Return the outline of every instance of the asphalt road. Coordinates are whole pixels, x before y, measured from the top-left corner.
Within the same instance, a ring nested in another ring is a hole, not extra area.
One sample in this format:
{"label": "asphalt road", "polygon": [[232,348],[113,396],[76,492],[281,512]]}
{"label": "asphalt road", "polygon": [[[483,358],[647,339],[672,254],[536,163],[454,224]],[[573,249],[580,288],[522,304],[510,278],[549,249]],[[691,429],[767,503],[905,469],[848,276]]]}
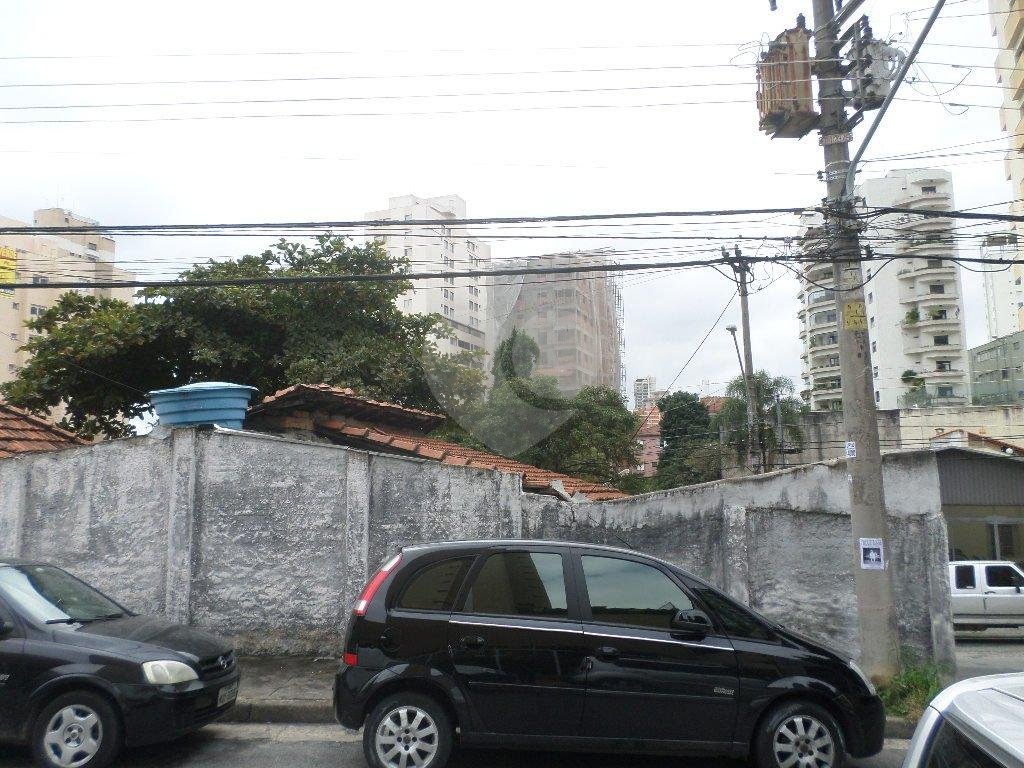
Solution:
{"label": "asphalt road", "polygon": [[[170,744],[125,752],[117,765],[123,768],[253,768],[288,766],[295,768],[365,768],[358,735],[334,726],[260,725],[240,724],[211,726],[192,736]],[[618,755],[601,756],[542,753],[465,751],[457,754],[450,765],[454,768],[672,768],[746,768],[743,761],[638,757]],[[873,758],[851,763],[849,768],[899,768],[907,745],[906,741],[890,741],[883,753]],[[0,765],[4,768],[32,768],[33,764],[27,750],[0,746]]]}

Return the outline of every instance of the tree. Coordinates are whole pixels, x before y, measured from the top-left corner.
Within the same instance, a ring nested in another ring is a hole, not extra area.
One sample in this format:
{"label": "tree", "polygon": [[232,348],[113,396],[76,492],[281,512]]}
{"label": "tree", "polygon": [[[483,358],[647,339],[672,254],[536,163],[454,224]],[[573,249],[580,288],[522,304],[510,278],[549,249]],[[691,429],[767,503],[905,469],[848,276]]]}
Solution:
{"label": "tree", "polygon": [[[481,398],[485,374],[467,356],[439,356],[432,339],[447,334],[438,316],[402,314],[394,300],[412,286],[408,281],[395,281],[166,288],[141,291],[145,303],[134,304],[68,293],[29,325],[41,333],[24,345],[34,357],[0,392],[11,403],[42,414],[63,403],[67,411],[62,425],[88,438],[98,434],[121,436],[133,433],[130,421],[149,410],[145,392],[201,380],[223,380],[253,385],[265,395],[296,382],[320,382],[351,387],[371,397],[436,411],[441,404],[428,383],[428,370],[445,382],[444,395],[464,401]],[[379,241],[352,247],[341,237],[322,235],[311,245],[282,241],[261,254],[197,266],[181,274],[188,280],[401,273],[409,267],[404,259],[391,257]]]}
{"label": "tree", "polygon": [[658,402],[661,417],[662,453],[659,459],[654,484],[660,490],[716,480],[721,478],[721,452],[716,431],[712,428],[712,420],[707,408],[696,394],[682,391],[670,394]]}
{"label": "tree", "polygon": [[499,385],[503,382],[512,378],[529,379],[532,375],[536,362],[540,356],[540,350],[537,343],[533,338],[513,327],[509,336],[500,343],[495,352],[492,369],[495,385]]}
{"label": "tree", "polygon": [[[758,403],[754,420],[757,429],[756,442],[758,447],[760,466],[767,469],[777,466],[780,447],[800,449],[803,442],[803,433],[798,421],[806,406],[795,394],[795,386],[792,380],[782,376],[774,377],[762,370],[755,373],[753,390]],[[731,381],[726,390],[726,400],[714,421],[726,434],[726,442],[735,447],[737,460],[742,464],[747,453],[747,408],[746,393],[743,376],[738,376]],[[777,426],[780,421],[782,425],[781,434]]]}

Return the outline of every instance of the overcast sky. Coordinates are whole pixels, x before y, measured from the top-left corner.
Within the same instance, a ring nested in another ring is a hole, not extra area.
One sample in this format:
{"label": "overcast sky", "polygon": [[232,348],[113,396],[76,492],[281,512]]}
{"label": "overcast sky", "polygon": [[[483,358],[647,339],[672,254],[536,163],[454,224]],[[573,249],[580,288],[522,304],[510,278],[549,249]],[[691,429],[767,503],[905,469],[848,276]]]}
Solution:
{"label": "overcast sky", "polygon": [[[257,2],[96,3],[6,0],[0,33],[0,213],[29,220],[33,209],[60,205],[107,224],[358,219],[393,196],[458,194],[467,200],[470,217],[815,205],[825,193],[814,174],[822,164],[814,134],[802,141],[768,139],[757,130],[753,63],[757,46],[810,12],[810,0],[779,0],[779,12],[769,13],[767,0],[648,2],[389,3]],[[921,56],[917,74],[936,82],[905,91],[867,154],[876,157],[1000,138],[997,109],[944,107],[936,96],[967,80],[943,100],[993,106],[1001,101],[992,66],[995,54],[985,0],[950,1]],[[710,270],[627,276],[625,298],[627,380],[653,373],[663,387],[676,376],[733,291],[732,284]],[[778,269],[756,274],[762,289],[751,300],[755,365],[800,380],[797,281]],[[119,257],[142,275],[166,274],[185,263],[257,250],[261,242],[230,239],[120,239]],[[959,208],[1007,201],[1011,196],[998,154],[914,162],[952,170]],[[738,372],[735,354],[724,326],[739,319],[735,303],[675,386],[683,389],[710,382],[710,392]],[[864,7],[878,36],[913,39],[927,14],[928,0],[869,0]],[[625,248],[665,247],[654,241],[494,241],[495,258],[598,245]],[[980,276],[964,273],[969,344],[986,340]],[[27,84],[313,77],[336,79],[217,83],[36,87]],[[785,216],[773,224],[713,225],[726,234],[797,232]],[[319,116],[198,120],[152,118],[296,113]],[[104,107],[99,104],[247,100],[256,103]],[[324,52],[320,55],[161,55],[256,52]],[[904,165],[874,162],[861,178]],[[691,234],[714,230],[690,225]]]}

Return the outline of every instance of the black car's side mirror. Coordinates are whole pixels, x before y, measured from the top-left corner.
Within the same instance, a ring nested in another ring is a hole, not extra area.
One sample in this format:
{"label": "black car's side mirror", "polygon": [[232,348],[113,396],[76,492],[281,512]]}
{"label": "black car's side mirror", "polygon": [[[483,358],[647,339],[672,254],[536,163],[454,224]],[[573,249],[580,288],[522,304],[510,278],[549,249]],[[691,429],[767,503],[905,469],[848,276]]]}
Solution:
{"label": "black car's side mirror", "polygon": [[703,638],[712,632],[713,626],[709,617],[702,611],[695,609],[678,611],[672,619],[671,628],[672,633],[697,638]]}
{"label": "black car's side mirror", "polygon": [[0,638],[1,638],[12,632],[14,628],[12,623],[1,618],[0,619]]}

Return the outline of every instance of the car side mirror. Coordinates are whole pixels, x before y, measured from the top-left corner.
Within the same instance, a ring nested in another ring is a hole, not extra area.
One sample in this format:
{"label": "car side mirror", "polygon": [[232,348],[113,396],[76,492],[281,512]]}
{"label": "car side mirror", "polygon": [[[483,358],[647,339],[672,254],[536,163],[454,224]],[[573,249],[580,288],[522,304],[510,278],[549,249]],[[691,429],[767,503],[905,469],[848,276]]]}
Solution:
{"label": "car side mirror", "polygon": [[712,632],[713,626],[709,617],[702,611],[695,609],[677,611],[671,622],[671,630],[673,634],[679,634],[700,639],[705,637]]}
{"label": "car side mirror", "polygon": [[1,618],[0,619],[0,638],[5,636],[12,632],[14,628],[12,623]]}

